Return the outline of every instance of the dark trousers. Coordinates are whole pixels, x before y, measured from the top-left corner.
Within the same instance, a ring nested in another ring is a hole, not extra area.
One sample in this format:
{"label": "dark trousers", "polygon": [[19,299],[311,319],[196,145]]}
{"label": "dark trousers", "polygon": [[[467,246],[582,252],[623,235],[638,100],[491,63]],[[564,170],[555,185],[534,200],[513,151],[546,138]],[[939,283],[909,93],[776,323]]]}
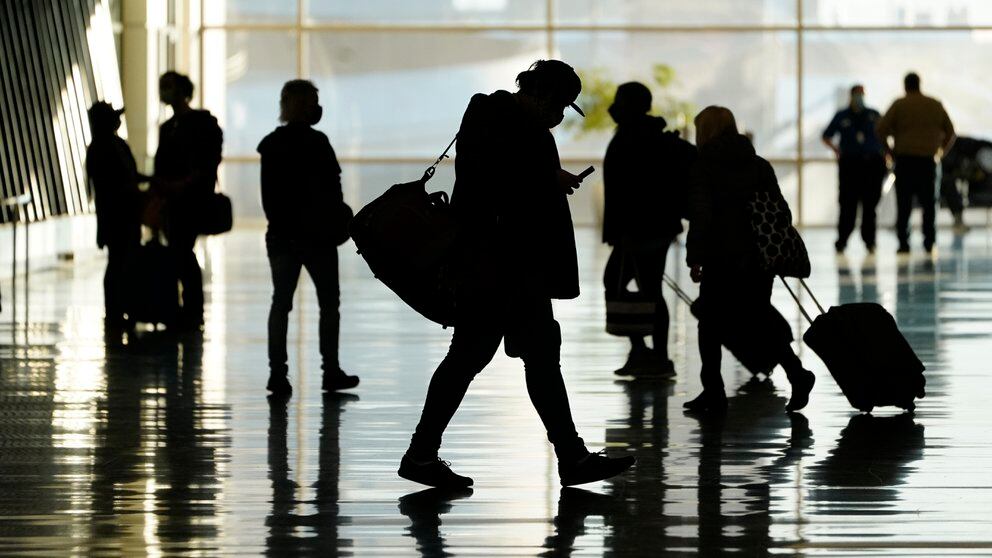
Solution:
{"label": "dark trousers", "polygon": [[861,236],[866,246],[874,247],[876,239],[876,209],[880,199],[886,170],[883,156],[869,156],[871,157],[849,156],[841,157],[839,161],[839,199],[840,213],[838,223],[837,247],[844,247],[855,227],[859,205],[861,209]]}
{"label": "dark trousers", "polygon": [[319,310],[319,348],[322,359],[322,367],[325,373],[336,373],[340,370],[338,350],[339,345],[340,299],[337,252],[324,245],[309,245],[305,243],[273,242],[267,234],[267,248],[273,283],[273,292],[268,321],[268,359],[271,373],[285,375],[288,371],[287,334],[289,314],[293,307],[293,300],[301,272],[304,267],[315,285]]}
{"label": "dark trousers", "polygon": [[129,313],[134,290],[133,280],[128,277],[129,271],[137,246],[130,243],[113,243],[107,245],[107,265],[103,281],[105,309],[105,321],[111,324],[119,325],[124,323],[124,314]]}
{"label": "dark trousers", "polygon": [[526,384],[531,401],[544,425],[559,460],[569,460],[585,454],[585,447],[574,426],[560,364],[560,328],[554,318],[550,299],[515,300],[503,304],[460,299],[452,338],[448,353],[433,374],[420,420],[412,439],[410,449],[411,455],[432,458],[440,447],[443,433],[461,402],[472,380],[492,359],[505,335],[508,354],[521,357],[524,363]]}
{"label": "dark trousers", "polygon": [[725,391],[721,372],[723,339],[732,335],[750,349],[770,356],[783,367],[790,382],[802,368],[802,363],[791,348],[790,335],[780,337],[775,333],[776,329],[768,310],[772,293],[773,277],[764,274],[750,273],[732,273],[725,270],[708,269],[704,264],[704,277],[700,287],[700,299],[703,303],[698,323],[698,337],[699,351],[702,363],[701,380],[704,391]]}
{"label": "dark trousers", "polygon": [[614,247],[607,262],[604,272],[604,288],[609,291],[625,289],[630,280],[634,280],[640,292],[653,295],[657,303],[654,324],[653,342],[655,350],[660,357],[668,359],[667,345],[670,319],[668,309],[662,294],[662,277],[664,273],[668,249],[671,244],[670,240],[635,245],[627,248]]}
{"label": "dark trousers", "polygon": [[204,297],[202,271],[197,260],[194,250],[196,234],[183,231],[169,236],[169,245],[178,279],[182,289],[182,301],[181,318],[184,323],[203,323],[204,305]]}
{"label": "dark trousers", "polygon": [[923,211],[924,247],[932,247],[935,241],[936,187],[936,165],[932,157],[904,156],[897,156],[895,166],[897,205],[897,235],[901,247],[908,247],[909,239],[909,223],[915,197]]}

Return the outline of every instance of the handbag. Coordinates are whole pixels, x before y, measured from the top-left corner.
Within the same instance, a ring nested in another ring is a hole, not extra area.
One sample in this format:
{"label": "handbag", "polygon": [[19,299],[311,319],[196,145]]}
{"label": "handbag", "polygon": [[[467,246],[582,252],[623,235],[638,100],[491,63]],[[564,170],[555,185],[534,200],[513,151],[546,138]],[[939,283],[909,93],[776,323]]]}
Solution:
{"label": "handbag", "polygon": [[331,240],[336,246],[340,246],[347,242],[351,237],[350,230],[351,223],[354,217],[353,211],[349,205],[342,201],[339,205],[335,214],[332,229],[332,235]]}
{"label": "handbag", "polygon": [[769,192],[756,192],[749,203],[751,228],[754,234],[761,266],[766,271],[773,275],[780,275],[799,278],[806,278],[810,276],[811,266],[807,250],[801,236],[792,224],[792,215],[787,203],[781,194]]}
{"label": "handbag", "polygon": [[634,268],[635,279],[639,277],[636,263],[630,255],[628,250],[623,250],[621,260],[619,277],[617,286],[613,289],[606,289],[605,293],[606,305],[606,332],[612,335],[624,337],[653,335],[654,331],[654,324],[658,301],[656,297],[642,290],[632,292],[626,289],[626,282],[625,267],[629,257]]}
{"label": "handbag", "polygon": [[206,235],[216,235],[228,232],[233,228],[233,209],[231,199],[223,193],[217,192],[212,192],[204,200],[200,209],[199,228],[199,234]]}

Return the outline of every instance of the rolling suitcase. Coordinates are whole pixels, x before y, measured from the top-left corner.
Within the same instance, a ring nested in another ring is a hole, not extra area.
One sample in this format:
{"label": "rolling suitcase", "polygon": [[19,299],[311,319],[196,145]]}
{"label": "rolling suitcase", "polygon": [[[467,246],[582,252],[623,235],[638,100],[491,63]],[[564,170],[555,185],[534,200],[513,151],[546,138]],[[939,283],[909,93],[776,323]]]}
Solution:
{"label": "rolling suitcase", "polygon": [[454,280],[450,264],[456,236],[456,221],[445,192],[428,193],[425,188],[436,167],[446,157],[453,141],[420,180],[391,186],[385,193],[362,208],[353,218],[350,228],[351,237],[374,275],[411,307],[425,317],[444,326],[454,325]]}
{"label": "rolling suitcase", "polygon": [[[725,335],[720,340],[722,345],[750,372],[754,375],[763,374],[770,375],[778,363],[778,356],[763,347],[758,347],[751,343],[747,336],[737,337],[733,335]],[[765,322],[768,326],[767,331],[773,331],[772,335],[784,337],[792,340],[792,327],[776,308],[769,303]],[[700,318],[702,299],[692,300],[686,292],[671,278],[666,273],[662,279],[676,294],[682,300],[689,305],[691,313],[698,319]]]}
{"label": "rolling suitcase", "polygon": [[821,358],[852,406],[864,412],[870,412],[878,406],[895,406],[911,411],[915,409],[915,399],[925,397],[924,366],[900,331],[894,319],[881,305],[874,303],[854,303],[835,306],[825,312],[804,280],[799,280],[821,313],[814,319],[808,314],[793,290],[782,280],[802,312],[811,325],[803,337],[804,342]]}
{"label": "rolling suitcase", "polygon": [[163,324],[168,327],[176,322],[179,312],[179,301],[178,280],[172,257],[168,249],[157,241],[153,241],[138,248],[136,252],[132,278],[134,282],[132,287],[133,299],[129,313],[129,317],[133,323]]}

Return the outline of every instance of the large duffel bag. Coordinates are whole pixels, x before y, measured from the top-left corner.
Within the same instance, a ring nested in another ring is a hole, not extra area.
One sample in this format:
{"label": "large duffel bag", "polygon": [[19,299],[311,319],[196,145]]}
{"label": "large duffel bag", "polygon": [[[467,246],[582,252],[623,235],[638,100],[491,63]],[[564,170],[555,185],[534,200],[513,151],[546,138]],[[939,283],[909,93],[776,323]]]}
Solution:
{"label": "large duffel bag", "polygon": [[352,219],[350,232],[360,254],[364,258],[374,275],[411,307],[425,317],[444,326],[454,325],[454,274],[452,258],[457,226],[446,192],[427,193],[425,184],[431,178],[438,163],[447,156],[447,148],[436,163],[417,181],[393,185],[383,194],[362,208]]}
{"label": "large duffel bag", "polygon": [[871,412],[875,406],[896,406],[911,411],[916,408],[914,400],[925,396],[924,366],[898,328],[895,320],[881,305],[874,303],[853,303],[832,307],[825,312],[804,281],[799,280],[821,312],[814,320],[807,313],[793,291],[783,279],[784,283],[811,325],[803,337],[804,341],[823,361],[852,406],[864,412]]}

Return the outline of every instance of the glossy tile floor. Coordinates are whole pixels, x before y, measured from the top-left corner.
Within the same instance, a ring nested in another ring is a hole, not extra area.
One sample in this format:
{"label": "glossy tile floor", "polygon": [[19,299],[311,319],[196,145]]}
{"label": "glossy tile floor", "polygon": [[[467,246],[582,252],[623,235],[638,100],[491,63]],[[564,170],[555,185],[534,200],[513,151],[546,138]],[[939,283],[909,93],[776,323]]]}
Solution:
{"label": "glossy tile floor", "polygon": [[[352,249],[342,249],[343,365],[363,379],[355,394],[323,396],[319,390],[315,296],[304,281],[290,335],[295,396],[287,404],[271,404],[265,396],[265,327],[270,287],[261,231],[248,229],[209,241],[204,249],[210,298],[205,335],[175,342],[148,334],[117,351],[106,348],[101,329],[101,259],[33,275],[25,325],[23,296],[16,325],[11,323],[9,284],[5,282],[0,349],[0,554],[206,555],[297,554],[376,556],[712,556],[728,550],[745,555],[992,555],[992,409],[989,398],[992,321],[992,235],[980,230],[961,239],[943,232],[938,258],[895,258],[892,233],[885,233],[877,258],[867,259],[857,246],[844,262],[833,257],[830,231],[806,232],[814,262],[813,288],[826,303],[876,299],[890,310],[928,368],[928,394],[913,417],[886,409],[873,416],[857,416],[813,353],[799,345],[803,359],[820,377],[807,411],[789,418],[782,410],[789,390],[781,371],[757,383],[729,357],[724,362],[731,407],[725,421],[685,417],[680,405],[699,391],[694,320],[672,296],[671,350],[680,375],[673,381],[618,381],[611,372],[625,360],[625,341],[605,335],[599,277],[607,254],[591,229],[578,231],[584,293],[580,299],[556,305],[564,333],[563,360],[577,426],[592,448],[637,455],[638,465],[621,478],[579,489],[560,490],[553,455],[525,392],[521,364],[502,355],[477,379],[447,435],[442,455],[477,481],[473,494],[439,495],[398,478],[394,473],[417,418],[430,374],[445,352],[449,334],[404,308],[369,273]],[[798,329],[805,325],[780,284],[773,300]],[[691,290],[679,250],[671,250],[669,268]]]}

